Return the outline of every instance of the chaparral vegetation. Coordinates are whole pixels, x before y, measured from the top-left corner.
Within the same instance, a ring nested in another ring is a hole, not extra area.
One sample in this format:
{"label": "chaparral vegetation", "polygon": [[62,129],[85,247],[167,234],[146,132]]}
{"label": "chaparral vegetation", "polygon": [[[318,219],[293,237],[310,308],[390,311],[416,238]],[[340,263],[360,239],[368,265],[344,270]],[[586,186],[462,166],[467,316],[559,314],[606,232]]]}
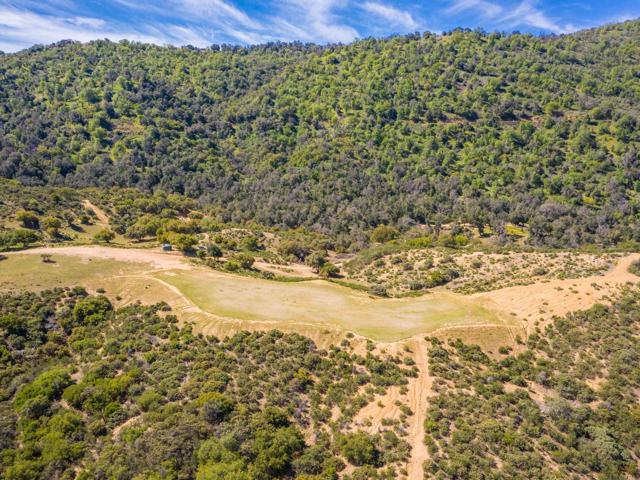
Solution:
{"label": "chaparral vegetation", "polygon": [[0,478],[10,480],[391,480],[452,479],[629,480],[640,476],[640,20],[558,36],[457,30],[358,40],[348,45],[270,44],[255,46],[163,47],[125,41],[60,42],[0,56]]}

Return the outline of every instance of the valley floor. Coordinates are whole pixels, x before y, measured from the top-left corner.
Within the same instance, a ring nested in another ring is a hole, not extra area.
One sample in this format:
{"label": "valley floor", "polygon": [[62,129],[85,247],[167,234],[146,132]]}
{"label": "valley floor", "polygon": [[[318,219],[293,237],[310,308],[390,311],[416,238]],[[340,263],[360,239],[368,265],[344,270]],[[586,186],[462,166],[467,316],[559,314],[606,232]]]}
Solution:
{"label": "valley floor", "polygon": [[[25,289],[41,289],[80,284],[107,295],[119,306],[138,301],[145,303],[167,302],[182,322],[192,322],[196,332],[224,336],[242,330],[282,329],[307,335],[320,344],[338,343],[348,331],[357,334],[351,345],[364,353],[367,337],[376,341],[375,351],[397,354],[408,351],[418,369],[418,376],[410,381],[404,394],[394,387],[377,402],[372,402],[358,414],[358,420],[375,432],[385,418],[401,417],[398,405],[408,405],[413,413],[408,420],[407,439],[413,451],[406,467],[409,480],[422,478],[422,465],[429,455],[425,445],[423,425],[432,389],[432,380],[428,368],[426,335],[462,339],[470,343],[477,343],[495,354],[500,346],[518,347],[515,340],[517,335],[524,337],[537,325],[544,325],[554,316],[589,307],[598,302],[608,302],[625,284],[637,282],[637,278],[627,270],[640,256],[636,254],[624,256],[607,273],[576,279],[547,279],[533,285],[509,287],[467,296],[441,290],[419,297],[396,299],[377,299],[365,294],[321,280],[284,283],[224,273],[193,264],[179,254],[139,249],[123,249],[92,246],[41,248],[8,254],[8,259],[0,263],[0,290]],[[50,255],[54,263],[42,263],[42,254]]]}
{"label": "valley floor", "polygon": [[[318,279],[301,282],[278,282],[220,272],[192,264],[180,255],[149,250],[112,248],[93,246],[55,247],[39,248],[12,254],[0,267],[0,288],[46,288],[84,284],[95,290],[102,289],[119,304],[139,299],[150,302],[165,301],[185,314],[181,320],[195,322],[197,330],[210,334],[223,335],[242,329],[256,329],[275,328],[297,332],[314,337],[320,334],[335,333],[338,337],[349,331],[377,341],[390,342],[452,328],[483,328],[489,326],[508,330],[521,328],[517,321],[489,310],[471,298],[445,291],[436,291],[420,297],[397,299],[381,299]],[[39,257],[44,254],[51,255],[54,263],[42,263]]]}

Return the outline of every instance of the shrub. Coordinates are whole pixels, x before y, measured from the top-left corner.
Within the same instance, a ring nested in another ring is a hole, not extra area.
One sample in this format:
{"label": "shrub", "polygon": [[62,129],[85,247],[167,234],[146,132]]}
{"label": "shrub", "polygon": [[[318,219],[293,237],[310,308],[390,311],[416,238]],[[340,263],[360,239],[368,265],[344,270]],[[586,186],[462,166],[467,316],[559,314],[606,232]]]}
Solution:
{"label": "shrub", "polygon": [[321,267],[319,273],[322,277],[329,278],[339,277],[340,270],[336,265],[329,263],[327,263]]}
{"label": "shrub", "polygon": [[319,273],[321,269],[327,262],[327,260],[324,255],[320,252],[312,252],[306,259],[306,264],[313,268],[316,273]]}
{"label": "shrub", "polygon": [[241,253],[235,256],[235,260],[241,268],[247,270],[251,269],[255,261],[253,256],[249,254],[245,253]]}
{"label": "shrub", "polygon": [[115,237],[115,233],[112,231],[108,229],[104,229],[95,234],[94,239],[95,241],[100,242],[104,242],[108,243],[112,241]]}
{"label": "shrub", "polygon": [[25,228],[34,229],[39,229],[39,220],[38,216],[34,212],[23,210],[19,210],[16,214],[16,220],[22,224]]}
{"label": "shrub", "polygon": [[385,243],[392,240],[396,239],[399,235],[399,231],[395,228],[391,226],[384,225],[380,225],[372,231],[370,237],[371,241],[377,243]]}
{"label": "shrub", "polygon": [[369,293],[373,295],[382,297],[386,297],[388,296],[388,292],[386,287],[382,285],[374,285],[369,288]]}
{"label": "shrub", "polygon": [[364,432],[358,430],[358,432],[346,434],[340,439],[339,444],[340,451],[349,462],[356,466],[369,465],[375,465],[377,461],[378,453],[371,437]]}
{"label": "shrub", "polygon": [[[71,385],[72,381],[70,376],[66,369],[58,368],[44,372],[32,382],[19,391],[15,398],[15,404],[17,408],[23,407],[30,400],[42,397],[49,402],[57,398],[61,395],[65,388]],[[42,401],[37,402],[42,404]]]}
{"label": "shrub", "polygon": [[249,251],[258,251],[262,249],[263,248],[256,237],[254,236],[250,236],[246,238],[242,241],[244,249],[245,249]]}
{"label": "shrub", "polygon": [[633,262],[632,263],[628,268],[628,271],[633,274],[637,276],[640,276],[640,260],[637,260]]}
{"label": "shrub", "polygon": [[201,407],[201,412],[204,419],[211,424],[221,423],[234,409],[234,402],[230,398],[223,394],[216,392],[202,394],[195,402],[197,406]]}
{"label": "shrub", "polygon": [[80,325],[96,325],[107,320],[107,314],[113,310],[113,307],[107,298],[103,296],[92,296],[79,301],[74,307],[73,314],[75,322]]}
{"label": "shrub", "polygon": [[11,230],[3,232],[0,232],[0,248],[25,246],[36,241],[40,238],[37,232],[31,230],[19,228],[20,229]]}
{"label": "shrub", "polygon": [[207,250],[207,254],[210,256],[215,258],[219,258],[223,256],[223,252],[222,250],[217,244],[213,243],[209,243],[206,248]]}
{"label": "shrub", "polygon": [[241,268],[240,264],[235,260],[229,260],[224,264],[224,268],[228,271],[233,272],[240,270]]}
{"label": "shrub", "polygon": [[302,243],[298,241],[292,240],[285,240],[279,245],[278,250],[279,253],[284,256],[292,256],[300,261],[304,261],[310,252],[310,248]]}
{"label": "shrub", "polygon": [[162,403],[164,397],[154,390],[148,389],[138,397],[136,401],[137,404],[143,412],[146,412],[154,410]]}
{"label": "shrub", "polygon": [[188,234],[174,234],[172,237],[172,242],[176,248],[184,253],[192,252],[194,246],[198,244],[198,239],[194,235]]}

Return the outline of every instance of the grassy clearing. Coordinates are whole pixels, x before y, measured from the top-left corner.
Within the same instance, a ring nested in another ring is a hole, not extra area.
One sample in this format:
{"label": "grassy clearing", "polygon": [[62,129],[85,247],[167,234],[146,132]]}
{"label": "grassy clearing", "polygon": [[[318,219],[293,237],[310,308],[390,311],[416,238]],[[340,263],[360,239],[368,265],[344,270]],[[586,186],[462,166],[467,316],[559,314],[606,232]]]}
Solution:
{"label": "grassy clearing", "polygon": [[189,272],[171,272],[159,275],[162,280],[176,287],[203,310],[227,317],[252,322],[268,322],[279,328],[297,325],[345,329],[381,341],[393,341],[450,326],[466,326],[502,323],[497,316],[472,302],[447,293],[436,293],[416,299],[376,299],[327,282],[319,281],[283,284],[252,278],[239,279],[235,276],[212,272],[194,270]]}
{"label": "grassy clearing", "polygon": [[93,259],[89,260],[74,256],[58,255],[53,256],[54,263],[43,263],[38,255],[10,255],[0,265],[0,289],[4,290],[15,289],[40,290],[68,286],[82,285],[91,288],[99,288],[102,281],[116,276],[130,274],[141,271],[141,264],[118,262],[106,259]]}
{"label": "grassy clearing", "polygon": [[[307,334],[311,331],[351,331],[378,341],[393,341],[445,328],[503,324],[503,320],[485,308],[461,296],[440,291],[418,298],[394,299],[375,299],[365,294],[324,281],[310,281],[294,283],[283,283],[228,274],[196,267],[183,270],[153,270],[149,264],[94,258],[90,260],[68,255],[54,255],[55,264],[43,264],[38,255],[18,255],[11,256],[0,264],[0,289],[22,288],[39,289],[64,286],[83,285],[92,289],[105,288],[108,295],[141,300],[149,303],[163,300],[175,305],[180,297],[184,297],[181,306],[187,314],[201,309],[206,315],[191,315],[188,319],[197,323],[209,314],[220,322],[232,325],[229,330],[252,329],[257,323],[262,328],[278,328]],[[162,282],[168,287],[159,287],[154,280]],[[199,308],[188,308],[191,303]]]}

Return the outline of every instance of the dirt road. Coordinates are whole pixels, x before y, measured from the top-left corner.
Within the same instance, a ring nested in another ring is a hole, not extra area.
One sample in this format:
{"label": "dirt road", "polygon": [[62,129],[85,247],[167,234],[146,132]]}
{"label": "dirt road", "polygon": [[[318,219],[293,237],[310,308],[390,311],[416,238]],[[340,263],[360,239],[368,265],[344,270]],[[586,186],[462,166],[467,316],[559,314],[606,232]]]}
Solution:
{"label": "dirt road", "polygon": [[429,396],[433,396],[432,386],[433,380],[428,371],[428,361],[427,344],[425,340],[421,338],[416,338],[408,342],[414,353],[414,360],[419,370],[418,378],[410,379],[408,387],[409,391],[409,403],[410,407],[413,412],[409,429],[408,441],[411,446],[411,457],[407,466],[408,476],[408,480],[419,480],[423,479],[423,464],[430,457],[424,439],[424,425]]}
{"label": "dirt road", "polygon": [[10,253],[10,255],[39,255],[43,254],[73,256],[80,257],[86,259],[103,259],[127,262],[149,264],[154,270],[170,270],[174,269],[187,270],[193,267],[189,264],[187,259],[177,252],[162,252],[155,250],[135,249],[115,248],[100,246],[66,246],[64,247],[46,247],[30,249],[22,251]]}

